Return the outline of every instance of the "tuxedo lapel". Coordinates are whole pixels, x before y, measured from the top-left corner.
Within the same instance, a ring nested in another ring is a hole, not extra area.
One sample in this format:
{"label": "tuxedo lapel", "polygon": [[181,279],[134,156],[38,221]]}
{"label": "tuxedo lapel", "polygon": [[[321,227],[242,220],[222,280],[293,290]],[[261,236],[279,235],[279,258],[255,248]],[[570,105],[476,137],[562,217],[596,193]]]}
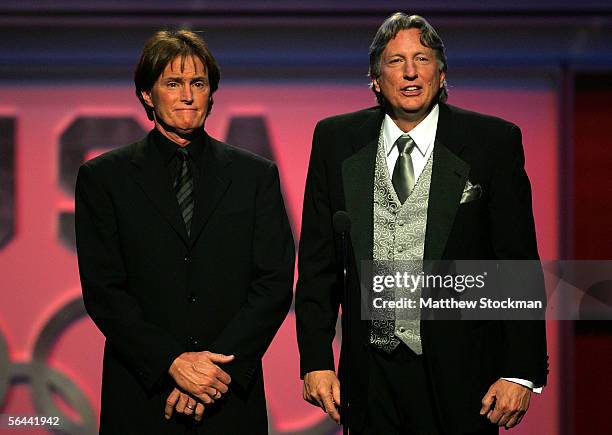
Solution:
{"label": "tuxedo lapel", "polygon": [[154,145],[150,133],[147,137],[137,144],[131,161],[133,168],[132,175],[134,179],[157,209],[184,242],[188,244],[188,238],[184,222],[178,206],[175,194],[168,179],[167,170],[165,166],[161,155]]}
{"label": "tuxedo lapel", "polygon": [[470,170],[470,165],[459,157],[463,144],[453,137],[452,122],[450,109],[446,105],[440,104],[439,118],[433,155],[433,163],[429,199],[424,258],[428,260],[438,260],[442,257],[454,220]]}
{"label": "tuxedo lapel", "polygon": [[375,163],[378,139],[383,118],[383,111],[375,111],[367,121],[355,130],[355,135],[351,138],[353,148],[356,152],[342,162],[342,173],[346,210],[351,219],[351,233],[355,236],[351,238],[358,270],[361,268],[361,260],[372,259],[373,245],[373,191]]}
{"label": "tuxedo lapel", "polygon": [[191,244],[195,242],[210,216],[227,190],[231,183],[230,177],[226,168],[231,162],[224,145],[208,136],[205,143],[204,155],[202,157],[203,164],[201,164],[199,182],[196,188],[194,213],[191,230]]}

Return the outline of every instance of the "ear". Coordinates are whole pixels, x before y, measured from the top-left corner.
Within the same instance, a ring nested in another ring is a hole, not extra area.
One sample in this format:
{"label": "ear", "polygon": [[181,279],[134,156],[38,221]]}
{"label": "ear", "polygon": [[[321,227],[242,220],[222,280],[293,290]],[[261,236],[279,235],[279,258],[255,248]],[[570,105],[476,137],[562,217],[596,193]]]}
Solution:
{"label": "ear", "polygon": [[445,72],[441,71],[440,72],[440,82],[439,89],[442,89],[445,83]]}
{"label": "ear", "polygon": [[374,90],[378,93],[382,92],[379,84],[378,78],[372,78],[372,85]]}
{"label": "ear", "polygon": [[152,108],[154,108],[154,104],[151,95],[151,91],[141,91],[141,95],[143,99],[148,106]]}

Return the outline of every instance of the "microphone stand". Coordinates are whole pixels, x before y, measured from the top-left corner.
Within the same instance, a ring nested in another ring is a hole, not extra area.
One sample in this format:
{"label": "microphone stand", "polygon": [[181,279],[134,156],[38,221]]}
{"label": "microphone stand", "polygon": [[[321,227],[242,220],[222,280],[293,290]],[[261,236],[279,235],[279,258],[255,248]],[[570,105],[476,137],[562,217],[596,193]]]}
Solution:
{"label": "microphone stand", "polygon": [[348,285],[348,244],[347,235],[350,231],[351,223],[350,217],[346,211],[337,211],[333,217],[333,227],[336,233],[340,235],[341,239],[342,261],[342,286],[343,296],[341,325],[342,331],[342,349],[344,354],[343,363],[343,369],[340,376],[341,402],[340,406],[341,422],[343,426],[343,435],[349,435],[350,409],[350,394],[349,383],[351,359],[350,357],[351,345],[350,335],[351,317],[351,308],[350,295]]}
{"label": "microphone stand", "polygon": [[342,332],[342,346],[345,350],[343,365],[343,372],[340,380],[341,384],[342,417],[341,421],[343,425],[343,435],[349,435],[349,417],[350,413],[349,388],[350,358],[350,305],[350,294],[347,281],[348,275],[348,252],[346,231],[342,231],[341,237],[343,264],[342,276],[343,292],[342,323],[341,322]]}

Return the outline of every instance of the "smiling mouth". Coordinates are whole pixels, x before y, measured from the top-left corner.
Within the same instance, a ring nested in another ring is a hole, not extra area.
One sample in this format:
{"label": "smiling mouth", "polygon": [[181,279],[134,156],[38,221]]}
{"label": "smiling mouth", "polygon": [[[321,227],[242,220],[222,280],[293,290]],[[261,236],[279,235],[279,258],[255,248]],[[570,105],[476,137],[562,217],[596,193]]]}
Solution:
{"label": "smiling mouth", "polygon": [[421,87],[419,86],[407,86],[400,88],[401,92],[407,92],[411,93],[413,92],[417,92],[421,90]]}

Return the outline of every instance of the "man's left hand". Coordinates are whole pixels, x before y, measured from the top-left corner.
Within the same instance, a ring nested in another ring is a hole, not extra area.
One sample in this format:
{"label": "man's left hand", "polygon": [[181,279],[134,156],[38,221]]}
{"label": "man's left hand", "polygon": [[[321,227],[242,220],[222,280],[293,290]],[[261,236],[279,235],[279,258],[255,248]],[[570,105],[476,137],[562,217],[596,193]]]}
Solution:
{"label": "man's left hand", "polygon": [[166,419],[170,419],[175,409],[179,413],[187,415],[193,415],[196,421],[201,421],[204,410],[204,405],[185,393],[176,388],[175,387],[166,400],[165,413]]}
{"label": "man's left hand", "polygon": [[531,391],[530,389],[519,384],[505,380],[499,378],[489,389],[482,400],[482,407],[480,411],[480,415],[486,415],[490,422],[509,429],[515,426],[521,421],[529,406]]}

